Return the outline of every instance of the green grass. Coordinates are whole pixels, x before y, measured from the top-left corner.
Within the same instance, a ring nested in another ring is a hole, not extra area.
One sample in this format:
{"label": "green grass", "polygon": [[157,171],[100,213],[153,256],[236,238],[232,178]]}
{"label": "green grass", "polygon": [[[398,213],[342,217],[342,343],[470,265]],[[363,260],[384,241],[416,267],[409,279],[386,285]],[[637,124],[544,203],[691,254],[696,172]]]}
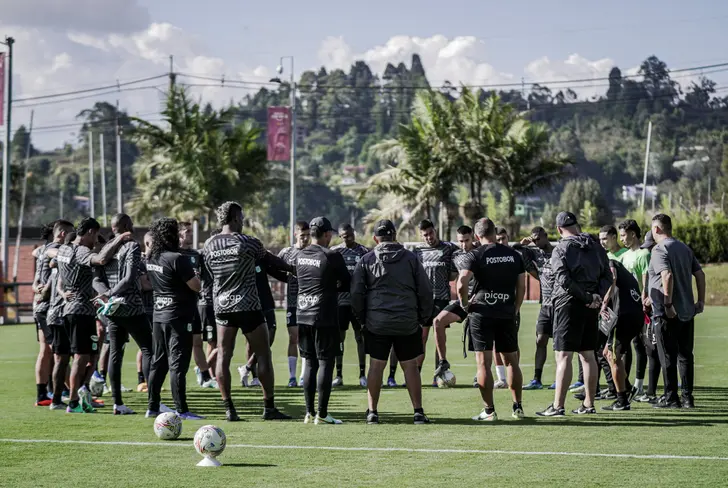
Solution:
{"label": "green grass", "polygon": [[713,265],[704,265],[704,269],[706,276],[706,303],[709,305],[718,305],[723,306],[728,305],[728,264],[717,264]]}
{"label": "green grass", "polygon": [[[699,317],[696,327],[696,410],[660,412],[639,404],[630,412],[560,419],[533,419],[533,412],[551,403],[552,391],[524,392],[524,405],[529,419],[519,422],[509,419],[510,399],[507,391],[496,391],[496,405],[502,420],[493,424],[477,424],[468,420],[482,408],[478,392],[470,386],[474,370],[473,357],[460,357],[459,325],[450,329],[450,360],[461,384],[452,390],[426,389],[424,393],[425,410],[436,423],[428,426],[412,426],[409,400],[405,389],[384,390],[379,408],[383,425],[365,425],[366,394],[356,384],[357,371],[353,338],[348,337],[345,364],[345,388],[333,392],[330,411],[346,423],[338,427],[305,425],[300,420],[304,411],[301,389],[287,389],[286,332],[281,329],[274,347],[278,405],[300,421],[285,423],[262,423],[260,390],[234,387],[234,396],[246,421],[231,425],[223,421],[218,391],[201,391],[189,374],[191,409],[209,417],[206,421],[185,423],[181,440],[170,443],[156,440],[150,421],[141,416],[111,417],[108,406],[95,415],[72,415],[32,407],[34,392],[33,370],[37,348],[33,326],[0,326],[0,438],[147,442],[153,445],[139,446],[0,442],[0,486],[21,487],[91,485],[96,487],[259,486],[390,486],[593,486],[640,485],[713,486],[728,485],[728,461],[700,459],[649,459],[484,453],[262,449],[229,446],[220,459],[226,466],[216,470],[195,468],[199,458],[190,442],[197,427],[210,422],[224,428],[230,445],[311,446],[571,452],[576,453],[658,454],[684,456],[728,456],[728,375],[725,364],[728,335],[724,326],[727,309],[714,307]],[[524,311],[521,342],[525,378],[533,374],[534,329],[537,306],[527,305]],[[134,347],[128,348],[123,380],[128,387],[135,383]],[[139,412],[145,411],[145,394],[126,394],[127,403]],[[430,346],[424,379],[429,379],[434,357]],[[553,361],[550,355],[544,381],[553,379]],[[244,349],[240,339],[235,364],[240,364]],[[566,407],[575,408],[579,403],[570,397]],[[169,389],[162,396],[170,404]]]}

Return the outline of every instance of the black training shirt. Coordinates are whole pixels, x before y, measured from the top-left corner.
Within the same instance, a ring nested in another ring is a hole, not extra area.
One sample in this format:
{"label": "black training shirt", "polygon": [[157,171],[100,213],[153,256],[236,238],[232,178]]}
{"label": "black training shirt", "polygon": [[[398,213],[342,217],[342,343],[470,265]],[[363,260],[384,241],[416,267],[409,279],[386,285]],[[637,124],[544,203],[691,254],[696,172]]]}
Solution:
{"label": "black training shirt", "polygon": [[616,285],[618,289],[618,303],[612,303],[613,310],[621,316],[623,315],[636,314],[642,312],[642,304],[639,286],[635,277],[618,261],[614,260],[610,260],[610,266],[616,274]]}
{"label": "black training shirt", "polygon": [[296,266],[298,282],[297,319],[298,324],[322,327],[338,327],[338,291],[349,291],[351,278],[342,255],[336,251],[318,245],[313,244],[299,251],[296,260]]}
{"label": "black training shirt", "polygon": [[515,306],[516,290],[519,276],[526,271],[520,254],[508,246],[497,244],[488,244],[475,249],[466,255],[464,269],[471,271],[477,282],[473,292],[473,303],[482,305],[480,309],[483,315],[492,318],[504,319],[515,318]]}
{"label": "black training shirt", "polygon": [[184,256],[177,252],[169,252],[165,251],[158,256],[151,257],[147,263],[147,270],[154,292],[154,322],[170,322],[179,320],[192,322],[196,311],[196,294],[188,287],[187,282],[196,276],[188,257]]}

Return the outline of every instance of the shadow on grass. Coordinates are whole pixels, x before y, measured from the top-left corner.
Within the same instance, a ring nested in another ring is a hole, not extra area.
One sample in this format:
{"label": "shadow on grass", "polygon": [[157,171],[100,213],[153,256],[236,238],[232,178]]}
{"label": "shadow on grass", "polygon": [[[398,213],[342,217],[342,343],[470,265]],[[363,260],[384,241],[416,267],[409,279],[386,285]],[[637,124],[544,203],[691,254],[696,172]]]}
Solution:
{"label": "shadow on grass", "polygon": [[228,467],[251,468],[259,467],[260,468],[276,467],[279,465],[271,464],[248,463],[223,463],[222,468]]}

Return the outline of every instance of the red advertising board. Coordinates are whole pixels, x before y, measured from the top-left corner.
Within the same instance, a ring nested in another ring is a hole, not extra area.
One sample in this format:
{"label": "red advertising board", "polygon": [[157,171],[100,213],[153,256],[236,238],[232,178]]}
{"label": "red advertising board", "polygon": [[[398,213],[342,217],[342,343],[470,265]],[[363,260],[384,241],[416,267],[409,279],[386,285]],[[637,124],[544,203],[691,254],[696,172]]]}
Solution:
{"label": "red advertising board", "polygon": [[290,159],[291,147],[291,111],[289,107],[268,107],[268,114],[267,137],[267,159],[270,161],[287,161]]}

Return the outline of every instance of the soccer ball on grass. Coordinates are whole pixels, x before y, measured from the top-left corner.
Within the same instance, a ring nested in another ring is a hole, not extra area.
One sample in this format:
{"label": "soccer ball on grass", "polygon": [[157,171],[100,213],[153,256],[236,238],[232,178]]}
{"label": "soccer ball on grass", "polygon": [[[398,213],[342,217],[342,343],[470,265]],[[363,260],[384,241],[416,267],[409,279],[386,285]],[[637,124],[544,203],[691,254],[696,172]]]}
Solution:
{"label": "soccer ball on grass", "polygon": [[226,435],[220,428],[212,425],[207,425],[200,428],[196,433],[194,437],[194,447],[199,454],[205,457],[217,457],[224,451],[226,444]]}
{"label": "soccer ball on grass", "polygon": [[438,375],[436,381],[439,388],[448,388],[456,386],[456,378],[454,374],[449,370],[447,370],[442,373]]}
{"label": "soccer ball on grass", "polygon": [[170,412],[166,413],[163,413],[157,416],[154,423],[154,431],[157,437],[162,440],[174,440],[180,437],[182,429],[182,420],[175,412]]}

